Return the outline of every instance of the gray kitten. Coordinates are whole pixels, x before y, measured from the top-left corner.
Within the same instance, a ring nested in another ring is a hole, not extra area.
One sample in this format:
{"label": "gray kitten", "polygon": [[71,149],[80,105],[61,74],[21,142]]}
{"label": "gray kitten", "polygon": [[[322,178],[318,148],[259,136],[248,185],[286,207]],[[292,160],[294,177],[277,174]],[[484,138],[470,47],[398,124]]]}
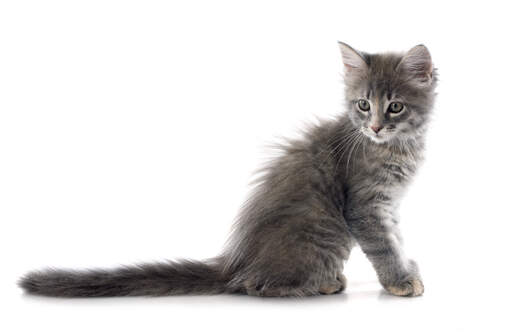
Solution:
{"label": "gray kitten", "polygon": [[218,257],[205,261],[176,261],[119,268],[78,271],[49,269],[29,273],[21,279],[20,286],[29,293],[53,296],[73,297],[239,293],[260,296],[301,296],[338,293],[346,288],[346,280],[342,271],[351,250],[357,243],[371,262],[383,287],[392,294],[400,296],[419,296],[424,290],[417,265],[403,254],[396,212],[401,198],[422,159],[425,132],[435,97],[436,75],[429,52],[425,46],[418,45],[404,54],[369,54],[357,51],[346,44],[340,43],[345,71],[346,112],[335,120],[311,127],[302,139],[289,142],[282,147],[283,154],[266,167],[254,192],[243,207],[226,248]]}

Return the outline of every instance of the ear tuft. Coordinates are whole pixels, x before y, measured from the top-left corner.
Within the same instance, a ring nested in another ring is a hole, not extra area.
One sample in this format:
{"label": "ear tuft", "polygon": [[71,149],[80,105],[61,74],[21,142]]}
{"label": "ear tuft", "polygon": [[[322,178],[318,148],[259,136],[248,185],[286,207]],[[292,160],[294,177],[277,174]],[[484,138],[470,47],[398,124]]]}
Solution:
{"label": "ear tuft", "polygon": [[433,65],[430,53],[428,49],[423,45],[417,45],[411,49],[405,54],[397,67],[398,71],[404,71],[411,75],[411,77],[414,81],[420,85],[424,86],[428,86],[432,83]]}
{"label": "ear tuft", "polygon": [[356,71],[360,72],[361,71],[367,71],[368,65],[363,55],[359,52],[347,44],[342,42],[338,42],[341,52],[342,56],[342,60],[345,68],[346,73],[348,73]]}

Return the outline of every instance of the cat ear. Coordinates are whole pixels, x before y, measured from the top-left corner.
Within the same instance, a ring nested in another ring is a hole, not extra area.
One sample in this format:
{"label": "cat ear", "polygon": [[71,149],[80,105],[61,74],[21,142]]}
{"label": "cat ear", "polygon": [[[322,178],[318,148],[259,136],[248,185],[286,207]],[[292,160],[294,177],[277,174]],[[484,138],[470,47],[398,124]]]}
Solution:
{"label": "cat ear", "polygon": [[344,65],[346,74],[359,73],[365,72],[368,68],[368,65],[363,55],[359,52],[347,44],[342,42],[338,42],[342,56],[342,60]]}
{"label": "cat ear", "polygon": [[417,45],[411,49],[405,54],[400,62],[397,67],[397,70],[407,72],[411,77],[411,79],[421,86],[428,86],[432,83],[433,65],[430,53],[427,48],[423,45]]}

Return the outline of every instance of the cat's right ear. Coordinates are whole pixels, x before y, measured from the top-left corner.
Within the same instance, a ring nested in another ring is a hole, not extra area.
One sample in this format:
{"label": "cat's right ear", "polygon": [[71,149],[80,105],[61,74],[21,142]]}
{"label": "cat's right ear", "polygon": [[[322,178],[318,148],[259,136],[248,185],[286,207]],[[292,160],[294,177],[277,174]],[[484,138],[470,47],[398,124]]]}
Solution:
{"label": "cat's right ear", "polygon": [[396,68],[400,71],[404,71],[409,76],[411,81],[421,87],[430,86],[432,82],[433,76],[433,65],[431,56],[429,51],[425,46],[420,44],[414,47],[405,54],[400,62]]}
{"label": "cat's right ear", "polygon": [[363,55],[359,52],[347,44],[342,42],[338,41],[338,44],[340,48],[342,56],[342,60],[344,65],[345,70],[345,74],[351,75],[354,74],[361,74],[366,72],[368,68],[368,65]]}

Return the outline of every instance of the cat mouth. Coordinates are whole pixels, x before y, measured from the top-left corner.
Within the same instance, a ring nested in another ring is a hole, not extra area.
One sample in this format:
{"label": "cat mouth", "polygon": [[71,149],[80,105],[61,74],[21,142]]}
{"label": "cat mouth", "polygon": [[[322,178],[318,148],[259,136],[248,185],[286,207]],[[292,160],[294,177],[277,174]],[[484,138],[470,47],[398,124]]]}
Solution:
{"label": "cat mouth", "polygon": [[381,144],[386,142],[389,141],[390,137],[390,136],[383,133],[382,132],[376,133],[365,128],[362,129],[363,134],[367,137],[372,141],[378,144]]}

